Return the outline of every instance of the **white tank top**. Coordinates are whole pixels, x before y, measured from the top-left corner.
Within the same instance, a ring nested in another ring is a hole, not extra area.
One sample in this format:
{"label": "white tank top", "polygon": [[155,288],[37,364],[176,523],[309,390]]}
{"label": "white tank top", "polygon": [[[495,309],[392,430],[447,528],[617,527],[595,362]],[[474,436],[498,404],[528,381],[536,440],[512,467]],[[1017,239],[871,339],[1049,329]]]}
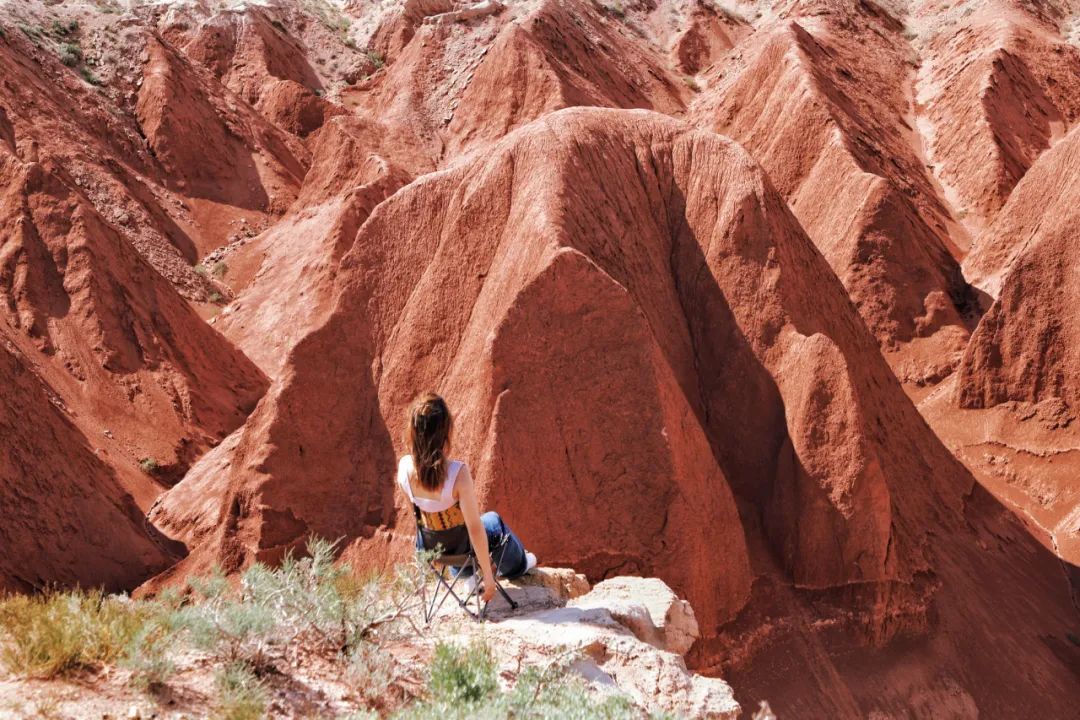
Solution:
{"label": "white tank top", "polygon": [[451,460],[448,467],[447,477],[443,484],[439,499],[433,499],[413,496],[410,479],[415,473],[414,462],[411,455],[406,455],[400,459],[398,467],[397,481],[411,502],[417,506],[421,511],[428,513],[436,513],[446,511],[458,502],[453,496],[453,491],[457,475],[464,463],[456,460]]}

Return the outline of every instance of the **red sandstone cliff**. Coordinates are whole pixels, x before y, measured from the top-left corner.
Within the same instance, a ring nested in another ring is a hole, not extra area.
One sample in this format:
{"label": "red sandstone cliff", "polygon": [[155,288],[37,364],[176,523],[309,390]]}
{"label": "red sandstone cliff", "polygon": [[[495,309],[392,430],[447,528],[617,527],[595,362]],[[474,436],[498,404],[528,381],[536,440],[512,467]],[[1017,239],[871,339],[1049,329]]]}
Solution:
{"label": "red sandstone cliff", "polygon": [[569,565],[592,578],[655,574],[692,602],[702,631],[689,660],[728,679],[746,708],[764,696],[785,716],[1067,717],[1076,707],[1076,562],[1080,555],[1080,502],[1075,407],[1080,402],[1076,264],[1080,8],[1074,3],[815,0],[714,4],[703,0],[466,2],[442,0],[306,5],[276,0],[217,12],[206,4],[138,3],[116,15],[78,4],[20,3],[0,9],[0,543],[0,586],[11,590],[77,583],[149,591],[219,563],[232,572],[257,560],[274,562],[315,534],[344,539],[346,560],[368,569],[408,556],[412,521],[391,485],[403,409],[420,389],[440,389],[458,413],[455,453],[472,463],[486,505],[499,508],[546,564]]}

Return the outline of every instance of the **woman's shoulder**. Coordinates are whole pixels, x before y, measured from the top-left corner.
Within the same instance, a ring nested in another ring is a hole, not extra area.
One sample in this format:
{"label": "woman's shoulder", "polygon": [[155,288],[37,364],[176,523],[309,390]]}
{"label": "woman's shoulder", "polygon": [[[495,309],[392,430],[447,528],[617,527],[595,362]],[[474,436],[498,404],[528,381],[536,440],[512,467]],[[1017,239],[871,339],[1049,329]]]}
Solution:
{"label": "woman's shoulder", "polygon": [[448,466],[448,474],[457,479],[470,477],[469,468],[468,464],[464,460],[450,459]]}

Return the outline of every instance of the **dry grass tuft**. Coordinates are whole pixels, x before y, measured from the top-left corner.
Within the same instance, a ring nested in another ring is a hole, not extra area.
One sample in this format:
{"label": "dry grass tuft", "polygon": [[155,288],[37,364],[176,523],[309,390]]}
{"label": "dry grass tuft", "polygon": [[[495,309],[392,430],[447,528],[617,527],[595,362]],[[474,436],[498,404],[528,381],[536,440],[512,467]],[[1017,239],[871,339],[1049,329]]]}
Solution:
{"label": "dry grass tuft", "polygon": [[100,592],[55,592],[37,596],[16,595],[0,600],[0,633],[4,640],[0,648],[0,658],[10,671],[23,676],[47,679],[96,668],[121,658],[128,644],[144,624],[147,609],[120,597],[106,596]]}

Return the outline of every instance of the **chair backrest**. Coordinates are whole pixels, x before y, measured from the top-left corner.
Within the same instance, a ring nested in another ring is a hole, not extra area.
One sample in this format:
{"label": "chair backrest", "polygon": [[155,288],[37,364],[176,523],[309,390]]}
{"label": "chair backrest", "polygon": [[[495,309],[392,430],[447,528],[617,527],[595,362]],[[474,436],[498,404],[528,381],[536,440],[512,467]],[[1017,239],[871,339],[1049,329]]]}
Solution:
{"label": "chair backrest", "polygon": [[467,527],[464,523],[445,529],[433,530],[424,526],[421,517],[421,512],[417,506],[413,505],[415,515],[417,523],[417,530],[419,541],[419,546],[426,550],[435,550],[440,547],[443,555],[467,555],[471,553],[472,549]]}

